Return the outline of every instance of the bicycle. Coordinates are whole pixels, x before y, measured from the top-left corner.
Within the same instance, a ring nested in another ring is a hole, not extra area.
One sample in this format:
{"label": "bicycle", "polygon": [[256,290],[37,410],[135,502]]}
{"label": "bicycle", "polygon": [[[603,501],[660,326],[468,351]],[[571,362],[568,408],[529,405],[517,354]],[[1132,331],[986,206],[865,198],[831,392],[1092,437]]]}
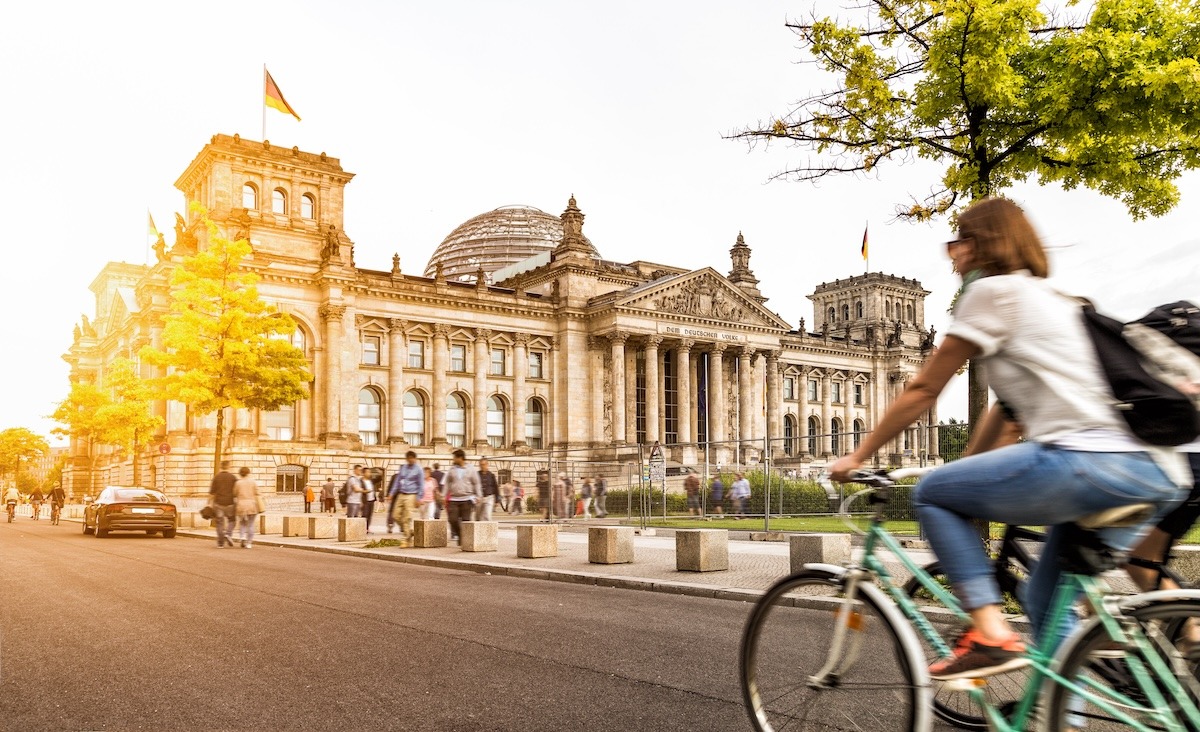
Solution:
{"label": "bicycle", "polygon": [[6,506],[7,520],[10,523],[14,521],[16,513],[17,502],[11,500],[6,502]]}
{"label": "bicycle", "polygon": [[40,519],[40,512],[42,504],[40,501],[31,502],[32,518],[35,522]]}
{"label": "bicycle", "polygon": [[51,506],[50,521],[51,525],[59,525],[62,511],[62,506],[56,503],[52,503]]}
{"label": "bicycle", "polygon": [[[1045,533],[1024,527],[1008,524],[993,559],[994,575],[998,586],[1007,602],[1015,602],[1020,586],[1030,574],[1038,557],[1029,547],[1045,543]],[[982,711],[969,695],[945,689],[936,680],[933,684],[934,714],[940,719],[960,728],[971,730],[985,730],[988,725]],[[1028,669],[1023,669],[993,680],[988,685],[988,692],[992,697],[1014,698],[1028,681]],[[1158,571],[1165,578],[1172,580],[1177,586],[1191,589],[1190,583],[1170,567],[1169,562],[1161,564],[1130,559],[1130,563]],[[904,586],[905,593],[916,601],[936,604],[934,596],[925,589],[915,574]],[[1097,669],[1108,676],[1113,683],[1130,684],[1132,680],[1114,663]],[[943,587],[950,586],[939,561],[922,566],[923,571]],[[1172,629],[1176,634],[1183,632],[1183,626]]]}
{"label": "bicycle", "polygon": [[[929,609],[964,624],[969,618],[952,595],[916,563],[884,527],[883,512],[896,481],[915,472],[860,472],[854,480],[869,487],[846,500],[844,514],[855,499],[866,498],[873,507],[860,558],[847,566],[811,565],[771,586],[754,607],[743,632],[740,665],[743,696],[755,730],[801,729],[815,712],[822,727],[847,725],[859,730],[896,728],[923,732],[932,726],[933,692],[921,643],[927,643],[939,657],[949,655],[950,647],[902,586],[897,585],[876,551],[888,550],[945,609]],[[943,684],[969,695],[992,727],[1002,732],[1027,730],[1037,715],[1045,714],[1049,731],[1078,728],[1083,718],[1141,731],[1194,732],[1200,729],[1200,686],[1191,667],[1173,643],[1173,635],[1186,620],[1200,618],[1200,592],[1188,590],[1157,591],[1120,599],[1107,593],[1097,574],[1117,566],[1116,557],[1095,537],[1098,527],[1141,523],[1152,505],[1134,504],[1080,520],[1077,540],[1064,543],[1064,574],[1053,599],[1044,637],[1027,651],[1029,677],[1016,700],[991,699],[985,691],[995,678]],[[1060,644],[1057,633],[1080,591],[1096,611]],[[1117,648],[1134,686],[1124,686],[1096,671],[1096,662]]]}

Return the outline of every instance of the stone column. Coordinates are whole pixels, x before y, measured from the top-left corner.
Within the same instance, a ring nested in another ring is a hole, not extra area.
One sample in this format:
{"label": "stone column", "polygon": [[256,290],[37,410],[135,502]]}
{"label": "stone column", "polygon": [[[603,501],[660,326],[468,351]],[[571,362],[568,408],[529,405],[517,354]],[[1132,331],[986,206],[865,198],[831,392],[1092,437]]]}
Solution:
{"label": "stone column", "polygon": [[826,457],[832,455],[831,436],[831,420],[832,416],[831,399],[831,375],[827,370],[821,377],[822,400],[820,440],[819,449],[822,455]]}
{"label": "stone column", "polygon": [[723,343],[715,343],[712,348],[710,355],[710,365],[708,406],[710,414],[710,442],[725,442],[728,438],[726,427],[726,403],[723,355],[727,345]]}
{"label": "stone column", "polygon": [[432,415],[432,425],[433,433],[430,444],[436,447],[446,448],[446,373],[448,366],[448,342],[449,326],[440,323],[434,325],[432,363],[432,393],[430,399],[430,408]]}
{"label": "stone column", "polygon": [[402,319],[392,318],[389,323],[390,327],[388,347],[388,365],[389,369],[388,380],[387,421],[388,439],[389,443],[399,443],[404,441],[403,424],[403,376],[407,350],[405,331],[408,322]]}
{"label": "stone column", "polygon": [[525,434],[526,406],[527,401],[526,390],[526,381],[529,361],[527,347],[529,339],[529,333],[520,332],[514,334],[513,356],[514,360],[513,369],[513,433],[512,448],[526,447]]}
{"label": "stone column", "polygon": [[325,432],[323,437],[340,436],[347,428],[341,421],[341,383],[343,339],[343,319],[347,309],[345,305],[329,303],[321,306],[319,312],[325,323],[325,346],[322,391],[325,396]]}
{"label": "stone column", "polygon": [[738,371],[739,439],[742,452],[751,445],[746,442],[752,438],[753,403],[753,388],[751,359],[754,354],[754,348],[749,346],[743,346],[738,353]]}
{"label": "stone column", "polygon": [[625,402],[626,438],[628,443],[637,443],[638,437],[636,422],[637,407],[636,398],[636,350],[627,348],[624,355],[625,385],[624,398]]}
{"label": "stone column", "polygon": [[853,382],[851,373],[843,384],[843,434],[840,455],[846,455],[853,451],[854,438],[853,431],[853,408],[852,404],[853,400]]}
{"label": "stone column", "polygon": [[490,347],[491,331],[487,329],[475,328],[474,356],[473,409],[473,447],[477,452],[488,445],[486,432],[487,420],[487,381],[490,359]]}
{"label": "stone column", "polygon": [[626,383],[625,360],[625,343],[628,337],[627,333],[615,332],[609,335],[611,350],[610,356],[611,360],[611,407],[612,435],[614,444],[625,444],[628,440],[626,429]]}
{"label": "stone column", "polygon": [[660,439],[661,409],[659,367],[659,354],[658,347],[662,341],[662,336],[651,336],[646,339],[645,349],[646,409],[646,441],[651,444]]}
{"label": "stone column", "polygon": [[779,351],[775,350],[765,351],[766,391],[767,430],[766,435],[769,441],[771,457],[780,454],[782,443],[774,441],[783,436],[780,429],[780,376]]}
{"label": "stone column", "polygon": [[693,440],[692,426],[691,365],[690,353],[695,341],[688,339],[683,339],[676,348],[677,374],[677,395],[678,411],[677,415],[678,433],[678,442],[682,444],[690,444]]}
{"label": "stone column", "polygon": [[929,458],[936,458],[940,457],[940,450],[939,443],[940,429],[938,425],[937,407],[936,403],[928,410],[928,423],[927,454]]}
{"label": "stone column", "polygon": [[690,412],[689,423],[690,434],[695,442],[699,440],[699,395],[698,386],[700,383],[699,377],[700,359],[690,359],[690,383],[696,391],[696,398],[692,401],[693,407]]}
{"label": "stone column", "polygon": [[[167,401],[163,399],[155,399],[152,403],[152,414],[162,420],[162,424],[157,429],[156,436],[165,436],[168,430],[167,417]],[[150,343],[156,349],[162,350],[162,335],[163,329],[160,325],[151,328]],[[166,375],[166,367],[156,366],[151,368],[151,377],[160,378]]]}
{"label": "stone column", "polygon": [[593,447],[598,447],[606,444],[604,411],[605,393],[603,386],[605,382],[604,373],[604,341],[594,336],[588,336],[588,357],[591,404],[590,412],[591,442]]}

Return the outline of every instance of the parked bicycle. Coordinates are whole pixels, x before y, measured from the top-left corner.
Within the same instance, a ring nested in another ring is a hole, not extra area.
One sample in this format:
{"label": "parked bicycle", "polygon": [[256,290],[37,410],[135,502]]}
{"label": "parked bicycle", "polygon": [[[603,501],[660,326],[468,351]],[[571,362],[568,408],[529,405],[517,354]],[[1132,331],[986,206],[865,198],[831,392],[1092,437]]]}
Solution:
{"label": "parked bicycle", "polygon": [[[884,527],[884,509],[896,480],[915,474],[911,471],[867,471],[854,476],[869,488],[851,496],[843,507],[844,514],[855,500],[866,500],[872,509],[861,557],[847,566],[811,565],[773,585],[757,603],[745,627],[740,657],[743,695],[755,730],[800,729],[809,726],[928,731],[932,723],[933,693],[923,643],[938,657],[950,656],[951,648],[935,626],[962,625],[969,619],[952,594],[914,560]],[[1063,549],[1064,572],[1052,604],[1044,636],[1024,653],[1029,665],[1015,697],[998,696],[988,691],[1002,676],[946,682],[942,690],[968,694],[990,726],[1002,732],[1018,732],[1032,727],[1037,716],[1048,730],[1130,728],[1139,731],[1195,732],[1200,729],[1200,689],[1194,669],[1175,645],[1183,624],[1200,617],[1200,592],[1189,590],[1160,591],[1124,597],[1109,594],[1099,575],[1119,562],[1095,534],[1101,528],[1140,523],[1154,507],[1136,503],[1084,518],[1075,524],[1077,534]],[[929,608],[933,621],[892,577],[879,554],[890,551],[944,609]],[[1057,631],[1072,612],[1079,594],[1095,612],[1061,643]],[[1120,662],[1125,677],[1119,682],[1097,670],[1103,660]]]}

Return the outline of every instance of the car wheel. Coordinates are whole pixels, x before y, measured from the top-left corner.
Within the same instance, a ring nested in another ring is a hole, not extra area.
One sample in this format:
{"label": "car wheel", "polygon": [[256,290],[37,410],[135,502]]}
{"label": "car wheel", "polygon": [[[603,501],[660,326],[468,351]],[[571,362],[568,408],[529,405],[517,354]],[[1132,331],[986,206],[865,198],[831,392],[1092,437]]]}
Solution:
{"label": "car wheel", "polygon": [[98,538],[106,538],[109,533],[109,529],[103,529],[97,524],[95,531],[95,536]]}
{"label": "car wheel", "polygon": [[168,539],[175,538],[176,534],[176,529],[169,529],[162,532],[163,537]]}
{"label": "car wheel", "polygon": [[93,534],[93,529],[88,526],[85,519],[83,526],[83,534],[88,535]]}

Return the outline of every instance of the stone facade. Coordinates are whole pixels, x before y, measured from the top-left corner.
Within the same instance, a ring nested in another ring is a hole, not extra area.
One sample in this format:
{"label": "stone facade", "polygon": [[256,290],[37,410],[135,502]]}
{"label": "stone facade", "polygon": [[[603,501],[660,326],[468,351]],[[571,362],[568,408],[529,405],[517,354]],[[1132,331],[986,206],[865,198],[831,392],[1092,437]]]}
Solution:
{"label": "stone facade", "polygon": [[[200,201],[226,237],[250,239],[254,252],[246,265],[260,275],[260,295],[297,320],[293,342],[305,351],[313,378],[308,399],[271,414],[240,410],[227,416],[229,458],[248,466],[264,487],[290,491],[345,476],[351,463],[393,467],[410,447],[426,459],[447,459],[454,447],[497,458],[559,449],[582,459],[621,461],[637,455],[638,444],[662,443],[670,460],[686,464],[751,462],[763,458],[765,440],[776,463],[820,463],[853,448],[854,433],[868,431],[929,354],[933,334],[924,330],[924,289],[914,280],[874,273],[821,284],[814,293],[816,333],[793,325],[769,309],[750,266],[751,250],[740,233],[730,253],[731,271],[685,269],[642,261],[621,263],[604,260],[583,233],[584,215],[572,196],[557,222],[562,238],[525,262],[448,279],[438,261],[431,276],[404,273],[397,253],[389,271],[358,267],[342,218],[344,188],[352,178],[335,158],[217,134],[175,182],[187,201]],[[206,245],[207,233],[193,214],[178,218],[172,247],[159,240],[155,265],[108,264],[91,285],[97,301],[94,320],[79,323],[68,355],[73,378],[103,381],[106,362],[160,341],[172,270],[182,258]],[[211,473],[214,415],[192,414],[184,403],[157,403],[166,427],[139,458],[146,483],[175,494],[204,491]],[[98,475],[90,475],[87,446],[75,440],[65,480],[80,494],[90,485],[129,483],[133,469],[127,456],[98,455]],[[923,440],[916,426],[889,447],[889,462],[903,462],[924,449],[936,460],[936,440]],[[490,235],[512,217],[499,208]],[[476,216],[471,229],[489,230]]]}

